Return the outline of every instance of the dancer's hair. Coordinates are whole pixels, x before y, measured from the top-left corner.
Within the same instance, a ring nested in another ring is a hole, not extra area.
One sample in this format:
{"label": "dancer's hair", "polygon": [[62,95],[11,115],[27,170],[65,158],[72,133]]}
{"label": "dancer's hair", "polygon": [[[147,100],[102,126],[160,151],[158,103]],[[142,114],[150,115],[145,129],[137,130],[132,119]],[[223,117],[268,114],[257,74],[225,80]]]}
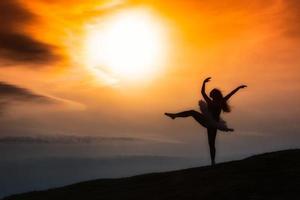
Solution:
{"label": "dancer's hair", "polygon": [[218,89],[216,88],[212,90],[209,95],[213,100],[220,103],[221,105],[222,111],[225,112],[229,112],[231,111],[230,107],[227,102],[226,99],[225,100],[221,91]]}

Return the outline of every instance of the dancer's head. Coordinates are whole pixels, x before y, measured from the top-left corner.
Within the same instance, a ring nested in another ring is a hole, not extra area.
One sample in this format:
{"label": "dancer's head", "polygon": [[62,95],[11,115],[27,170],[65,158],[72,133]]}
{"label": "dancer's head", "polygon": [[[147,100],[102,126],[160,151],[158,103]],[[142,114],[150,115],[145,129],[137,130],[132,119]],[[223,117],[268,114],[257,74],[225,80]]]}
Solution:
{"label": "dancer's head", "polygon": [[218,89],[214,88],[210,93],[209,96],[215,101],[221,101],[223,98],[222,92]]}
{"label": "dancer's head", "polygon": [[213,101],[220,103],[223,111],[226,112],[230,112],[230,108],[228,104],[227,105],[227,101],[223,98],[223,94],[222,93],[219,89],[215,88],[210,92],[209,96],[213,99]]}

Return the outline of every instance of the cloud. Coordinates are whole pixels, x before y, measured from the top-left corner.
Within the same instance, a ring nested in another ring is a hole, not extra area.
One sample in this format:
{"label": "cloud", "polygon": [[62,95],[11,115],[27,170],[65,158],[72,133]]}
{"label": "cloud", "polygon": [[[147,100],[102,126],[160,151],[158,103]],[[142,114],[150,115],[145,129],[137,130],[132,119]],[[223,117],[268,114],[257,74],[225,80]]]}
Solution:
{"label": "cloud", "polygon": [[48,97],[42,95],[36,94],[29,90],[21,87],[3,82],[0,82],[0,91],[1,101],[13,100],[16,101],[33,101],[43,103],[50,103],[54,101],[55,100]]}
{"label": "cloud", "polygon": [[[40,104],[41,105],[45,105],[53,111],[55,105],[55,109],[71,110],[76,111],[81,111],[85,109],[85,105],[81,104],[81,103],[63,98],[58,97],[49,95],[45,95],[34,92],[26,88],[15,85],[0,81],[0,117],[7,108],[14,108],[11,106],[17,105],[31,105],[35,104],[36,105]],[[19,114],[25,111],[21,109],[21,106],[16,108],[20,111]],[[46,112],[45,107],[43,107],[42,112]],[[26,107],[25,106],[25,110],[31,110]]]}
{"label": "cloud", "polygon": [[26,25],[30,24],[36,20],[36,16],[34,15],[17,1],[15,0],[8,1],[0,1],[0,59],[7,64],[15,63],[30,64],[32,65],[37,64],[46,63],[57,60],[58,56],[53,53],[54,47],[50,45],[46,44],[35,39],[31,36],[23,31],[26,27]]}
{"label": "cloud", "polygon": [[27,10],[18,3],[19,2],[15,0],[12,0],[8,1],[0,1],[0,22],[1,24],[0,29],[1,31],[6,30],[10,31],[18,29],[23,27],[24,23],[30,22],[30,21],[34,20],[34,16],[31,12]]}
{"label": "cloud", "polygon": [[43,95],[37,94],[25,88],[3,82],[0,81],[0,115],[6,107],[15,102],[20,102],[24,103],[25,102],[41,103],[46,104],[59,102],[57,100]]}
{"label": "cloud", "polygon": [[58,57],[53,54],[51,50],[52,48],[53,47],[49,45],[35,40],[34,39],[22,34],[18,33],[0,33],[0,56],[5,58],[3,59],[7,60],[8,59],[15,62],[19,62],[28,64],[32,64],[47,63],[53,61],[58,58]]}

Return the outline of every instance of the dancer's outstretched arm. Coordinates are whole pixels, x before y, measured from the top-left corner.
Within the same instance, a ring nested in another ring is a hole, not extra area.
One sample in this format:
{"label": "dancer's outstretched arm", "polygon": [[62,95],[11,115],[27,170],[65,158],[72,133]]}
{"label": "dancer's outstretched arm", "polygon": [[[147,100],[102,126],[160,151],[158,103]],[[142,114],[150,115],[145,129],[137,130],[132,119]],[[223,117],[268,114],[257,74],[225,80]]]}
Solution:
{"label": "dancer's outstretched arm", "polygon": [[226,100],[226,101],[232,97],[230,96],[232,96],[238,91],[243,88],[248,87],[246,85],[242,85],[238,87],[231,92],[223,98]]}
{"label": "dancer's outstretched arm", "polygon": [[205,87],[206,83],[210,81],[211,77],[206,78],[203,82],[201,92],[201,93],[203,97],[207,103],[211,102],[211,100],[207,95],[205,91]]}

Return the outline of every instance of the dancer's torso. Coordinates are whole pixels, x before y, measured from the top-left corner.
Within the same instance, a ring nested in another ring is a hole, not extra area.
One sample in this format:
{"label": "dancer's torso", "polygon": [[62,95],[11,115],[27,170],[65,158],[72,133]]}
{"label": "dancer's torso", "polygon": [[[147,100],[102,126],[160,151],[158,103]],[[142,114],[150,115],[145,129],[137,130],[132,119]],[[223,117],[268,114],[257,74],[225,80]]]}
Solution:
{"label": "dancer's torso", "polygon": [[220,103],[215,102],[211,101],[213,102],[208,103],[208,108],[212,115],[215,120],[218,121],[220,120],[220,116],[222,108]]}

